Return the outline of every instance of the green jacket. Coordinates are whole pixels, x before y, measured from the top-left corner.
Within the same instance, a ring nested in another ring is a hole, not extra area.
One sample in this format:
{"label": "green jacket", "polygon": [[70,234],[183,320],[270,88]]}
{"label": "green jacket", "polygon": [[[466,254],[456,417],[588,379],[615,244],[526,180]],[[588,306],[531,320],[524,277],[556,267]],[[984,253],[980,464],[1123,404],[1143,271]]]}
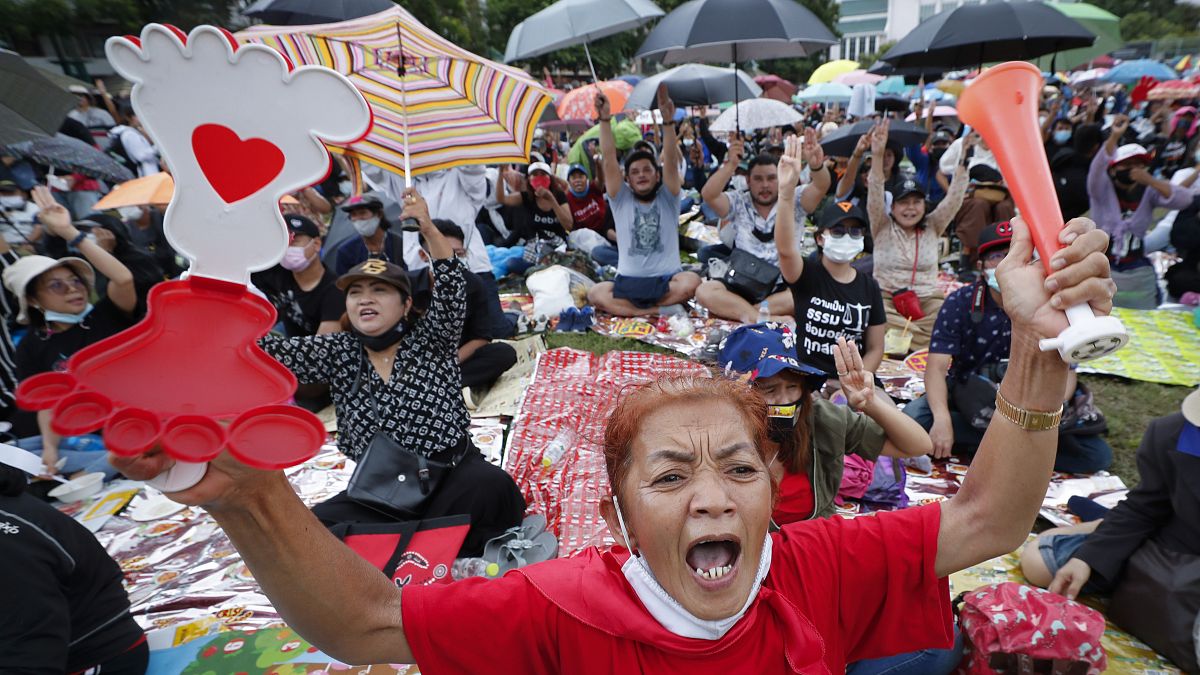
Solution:
{"label": "green jacket", "polygon": [[811,466],[808,473],[813,492],[814,510],[812,518],[828,517],[834,513],[834,500],[842,480],[845,454],[855,454],[867,460],[875,461],[881,453],[886,439],[883,429],[868,416],[854,411],[847,406],[836,404],[824,399],[816,398],[810,414],[810,423],[813,431],[810,437]]}

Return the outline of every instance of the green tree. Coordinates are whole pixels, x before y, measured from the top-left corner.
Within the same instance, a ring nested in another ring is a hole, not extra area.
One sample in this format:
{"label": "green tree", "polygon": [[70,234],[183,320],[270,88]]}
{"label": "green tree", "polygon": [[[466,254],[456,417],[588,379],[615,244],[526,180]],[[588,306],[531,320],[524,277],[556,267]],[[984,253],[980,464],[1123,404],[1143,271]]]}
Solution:
{"label": "green tree", "polygon": [[1122,18],[1120,25],[1123,39],[1127,41],[1157,39],[1162,37],[1196,35],[1200,22],[1200,7],[1175,0],[1091,0],[1093,4]]}
{"label": "green tree", "polygon": [[863,69],[869,68],[873,65],[890,49],[896,44],[895,41],[889,41],[879,44],[875,52],[858,58],[858,61]]}

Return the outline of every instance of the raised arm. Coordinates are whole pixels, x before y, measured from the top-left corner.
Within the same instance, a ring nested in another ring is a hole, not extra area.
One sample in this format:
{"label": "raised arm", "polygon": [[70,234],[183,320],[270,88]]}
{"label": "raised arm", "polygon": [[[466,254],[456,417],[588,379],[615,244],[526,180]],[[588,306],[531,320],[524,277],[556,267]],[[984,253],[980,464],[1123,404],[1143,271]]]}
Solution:
{"label": "raised arm", "polygon": [[854,189],[861,165],[863,156],[871,147],[872,131],[860,137],[848,162],[845,172],[840,179],[835,194],[835,198],[840,201],[848,199]]}
{"label": "raised arm", "polygon": [[595,106],[598,113],[600,130],[599,132],[602,170],[606,193],[610,199],[615,199],[618,195],[624,182],[622,172],[617,159],[617,153],[614,134],[611,125],[612,116],[610,103],[604,93],[598,90],[596,95]]}
{"label": "raised arm", "polygon": [[522,202],[520,191],[516,184],[520,181],[520,176],[507,165],[502,165],[497,183],[497,201],[504,205],[512,207],[520,206]]}
{"label": "raised arm", "polygon": [[44,186],[35,186],[32,191],[32,196],[39,209],[38,218],[42,225],[52,234],[75,246],[78,250],[98,272],[109,280],[106,292],[109,299],[119,310],[127,314],[132,314],[136,306],[137,296],[132,272],[121,262],[91,238],[80,238],[80,231],[72,225],[69,212],[54,199],[49,189]]}
{"label": "raised arm", "polygon": [[886,146],[887,130],[887,121],[873,128],[869,135],[873,156],[872,166],[868,178],[868,189],[867,212],[872,235],[877,237],[887,224],[889,219],[886,209],[886,202],[884,194],[884,174],[882,158]]}
{"label": "raised arm", "polygon": [[682,157],[673,119],[676,108],[670,97],[666,84],[662,83],[658,86],[657,95],[658,106],[663,119],[662,132],[663,145],[661,161],[663,186],[667,188],[670,193],[677,195],[682,191],[683,178],[680,172]]}
{"label": "raised arm", "polygon": [[1115,154],[1130,123],[1129,117],[1124,114],[1119,114],[1115,116],[1111,127],[1110,134],[1105,143],[1105,150],[1110,157]]}
{"label": "raised arm", "polygon": [[862,412],[876,422],[883,429],[886,438],[882,453],[894,457],[907,457],[928,454],[932,449],[932,444],[928,435],[916,420],[907,416],[888,401],[883,401],[876,391],[873,374],[866,369],[858,349],[854,342],[849,342],[843,337],[838,337],[836,347],[833,351],[839,381],[851,407]]}
{"label": "raised arm", "polygon": [[804,163],[808,165],[810,181],[801,194],[801,207],[809,214],[815,213],[828,192],[832,178],[825,161],[824,151],[818,142],[816,130],[810,128],[804,130],[802,155]]}
{"label": "raised arm", "polygon": [[[997,270],[1006,310],[1013,324],[1010,363],[997,396],[1020,410],[1051,413],[1060,411],[1068,369],[1057,353],[1040,351],[1038,339],[1056,336],[1069,325],[1061,308],[1087,302],[1099,316],[1110,313],[1115,286],[1109,277],[1109,266],[1105,253],[1109,238],[1087,219],[1074,219],[1059,233],[1059,241],[1067,246],[1052,257],[1052,265],[1060,269],[1047,279],[1041,264],[1033,262],[1033,245],[1026,223],[1020,217],[1012,219],[1014,232],[1010,252]],[[1046,492],[1058,444],[1057,428],[1037,431],[1024,429],[997,409],[959,493],[943,504],[935,572],[940,577],[1014,550],[1025,541]],[[1047,284],[1058,287],[1054,294],[1046,290]]]}
{"label": "raised arm", "polygon": [[701,191],[701,196],[706,204],[715,211],[720,218],[728,217],[732,205],[725,193],[725,189],[734,175],[744,152],[744,141],[738,136],[730,141],[726,159],[716,171],[708,178]]}
{"label": "raised arm", "polygon": [[785,142],[785,148],[778,165],[778,180],[780,197],[776,207],[775,238],[776,246],[779,256],[779,267],[784,279],[790,284],[795,283],[802,275],[804,263],[797,236],[797,224],[795,220],[794,195],[802,168],[801,156],[802,148],[798,138],[790,137]]}

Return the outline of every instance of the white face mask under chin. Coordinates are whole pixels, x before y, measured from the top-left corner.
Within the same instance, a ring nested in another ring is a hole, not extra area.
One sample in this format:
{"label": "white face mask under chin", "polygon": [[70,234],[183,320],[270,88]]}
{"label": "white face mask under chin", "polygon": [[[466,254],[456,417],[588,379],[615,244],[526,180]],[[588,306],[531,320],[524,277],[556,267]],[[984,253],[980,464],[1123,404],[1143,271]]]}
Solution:
{"label": "white face mask under chin", "polygon": [[[631,551],[631,556],[622,567],[622,573],[648,612],[667,630],[682,637],[715,641],[721,639],[744,615],[758,594],[762,582],[769,572],[772,555],[772,542],[768,533],[765,537],[754,581],[746,601],[740,610],[732,616],[717,620],[700,619],[689,612],[660,585],[643,557]],[[624,540],[628,543],[630,539],[617,498],[613,496],[614,505]]]}

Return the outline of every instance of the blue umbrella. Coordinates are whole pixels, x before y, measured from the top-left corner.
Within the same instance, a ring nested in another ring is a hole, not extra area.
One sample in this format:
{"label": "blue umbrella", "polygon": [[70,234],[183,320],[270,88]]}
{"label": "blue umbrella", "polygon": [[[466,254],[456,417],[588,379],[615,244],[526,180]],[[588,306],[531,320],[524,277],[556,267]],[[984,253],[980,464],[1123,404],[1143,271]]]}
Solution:
{"label": "blue umbrella", "polygon": [[1178,76],[1175,70],[1168,66],[1159,62],[1148,59],[1140,59],[1123,62],[1113,68],[1101,79],[1107,82],[1113,82],[1128,85],[1137,83],[1143,77],[1150,77],[1160,81],[1175,80]]}
{"label": "blue umbrella", "polygon": [[852,93],[852,88],[839,83],[820,83],[808,87],[794,97],[793,100],[798,103],[849,103]]}
{"label": "blue umbrella", "polygon": [[879,82],[876,86],[878,94],[883,95],[902,95],[906,94],[913,89],[913,86],[906,84],[903,76],[890,76]]}

